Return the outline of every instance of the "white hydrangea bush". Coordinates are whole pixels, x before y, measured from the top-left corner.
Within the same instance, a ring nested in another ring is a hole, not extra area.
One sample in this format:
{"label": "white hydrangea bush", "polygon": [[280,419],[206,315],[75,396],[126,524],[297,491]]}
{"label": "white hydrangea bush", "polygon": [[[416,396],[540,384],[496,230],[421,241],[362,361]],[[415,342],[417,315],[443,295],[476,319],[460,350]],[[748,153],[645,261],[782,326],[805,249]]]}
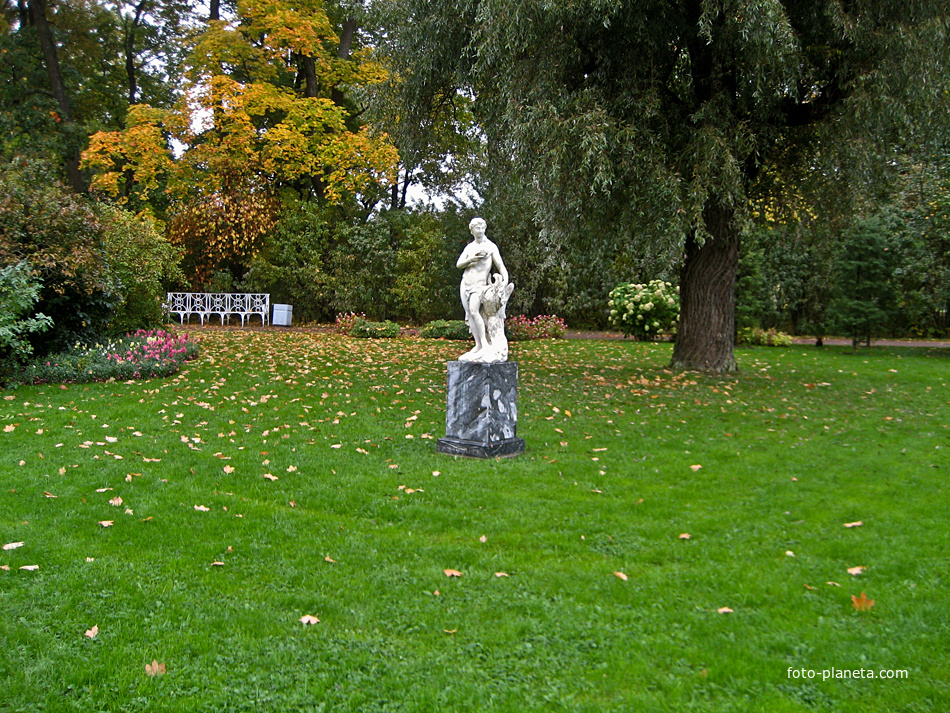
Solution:
{"label": "white hydrangea bush", "polygon": [[651,280],[648,284],[626,283],[620,284],[611,291],[608,305],[610,310],[609,323],[626,336],[631,336],[638,340],[651,341],[665,334],[674,335],[679,317],[679,287],[660,280]]}

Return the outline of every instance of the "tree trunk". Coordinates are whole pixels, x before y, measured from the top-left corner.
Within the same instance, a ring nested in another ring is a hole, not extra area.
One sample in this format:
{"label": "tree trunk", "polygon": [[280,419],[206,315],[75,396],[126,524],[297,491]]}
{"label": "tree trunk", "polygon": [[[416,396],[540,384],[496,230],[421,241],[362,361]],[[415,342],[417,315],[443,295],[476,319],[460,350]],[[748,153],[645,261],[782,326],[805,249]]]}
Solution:
{"label": "tree trunk", "polygon": [[672,364],[674,368],[729,372],[739,370],[734,356],[735,336],[735,288],[739,251],[739,240],[736,232],[734,209],[717,206],[706,208],[705,215],[707,229],[710,235],[701,247],[692,235],[687,238],[684,263],[680,278],[680,321],[673,352]]}
{"label": "tree trunk", "polygon": [[[71,144],[75,142],[78,131],[74,124],[57,53],[56,46],[48,20],[46,0],[29,0],[28,7],[31,20],[39,38],[50,84],[50,89],[58,104],[60,120],[63,124],[63,128]],[[66,171],[71,188],[78,193],[85,192],[86,188],[79,168],[80,158],[79,145],[68,147],[66,157]]]}

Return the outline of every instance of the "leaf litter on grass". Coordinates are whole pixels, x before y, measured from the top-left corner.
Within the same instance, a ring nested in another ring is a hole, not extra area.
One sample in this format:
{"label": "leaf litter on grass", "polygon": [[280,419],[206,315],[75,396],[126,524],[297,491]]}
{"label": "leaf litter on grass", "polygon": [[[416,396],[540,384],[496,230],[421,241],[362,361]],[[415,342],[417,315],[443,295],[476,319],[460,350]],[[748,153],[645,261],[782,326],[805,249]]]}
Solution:
{"label": "leaf litter on grass", "polygon": [[[439,429],[439,417],[444,415],[444,361],[458,349],[420,345],[424,360],[431,358],[433,364],[415,363],[406,357],[411,351],[405,344],[348,342],[334,337],[329,345],[314,341],[298,348],[290,336],[269,334],[209,333],[209,344],[217,339],[234,353],[222,355],[218,349],[214,361],[195,364],[177,379],[128,387],[126,396],[157,420],[157,426],[138,418],[124,422],[114,415],[94,386],[86,393],[103,400],[98,404],[79,400],[64,405],[87,436],[105,420],[114,428],[134,426],[148,442],[135,446],[140,455],[123,449],[124,438],[111,446],[114,455],[143,460],[143,482],[155,487],[162,476],[172,481],[167,490],[155,491],[159,501],[153,507],[187,508],[190,503],[205,503],[208,511],[223,504],[211,496],[225,490],[236,493],[234,499],[248,497],[247,513],[265,515],[251,522],[268,521],[267,535],[260,534],[260,552],[281,554],[290,579],[301,577],[304,571],[293,564],[295,558],[273,541],[272,533],[297,533],[292,522],[286,519],[288,497],[309,505],[295,510],[314,527],[314,538],[322,543],[330,530],[339,530],[341,539],[335,543],[327,542],[326,549],[352,563],[342,570],[331,567],[321,568],[324,577],[347,577],[360,570],[379,590],[379,583],[393,581],[367,571],[371,565],[380,563],[391,550],[385,539],[372,541],[368,519],[378,520],[378,527],[396,535],[395,543],[403,543],[403,531],[413,520],[413,513],[387,509],[361,496],[360,489],[389,494],[401,483],[415,484],[420,473],[434,473],[433,465],[450,474],[429,482],[455,488],[459,479],[455,467],[440,466],[418,447],[425,445],[420,434]],[[541,522],[559,507],[555,503],[562,493],[556,468],[564,468],[565,477],[571,477],[570,448],[582,449],[586,460],[593,451],[608,475],[583,487],[585,495],[592,484],[610,496],[598,495],[596,503],[584,504],[563,516],[566,524],[576,517],[589,535],[591,523],[612,522],[623,501],[624,525],[638,536],[605,544],[606,567],[598,560],[597,577],[622,566],[631,552],[644,552],[646,578],[637,569],[637,583],[648,590],[654,577],[668,583],[670,593],[678,597],[682,591],[689,591],[689,578],[665,581],[663,571],[670,566],[669,553],[652,549],[650,528],[656,517],[666,522],[658,537],[670,541],[669,513],[654,510],[674,504],[683,511],[688,503],[698,519],[708,518],[703,498],[689,491],[691,483],[700,483],[717,495],[722,492],[721,484],[731,478],[733,469],[716,468],[724,456],[710,451],[732,439],[744,438],[751,445],[781,448],[784,454],[794,454],[794,449],[818,438],[816,431],[827,425],[831,433],[846,426],[816,414],[815,405],[794,396],[801,391],[772,378],[778,370],[771,363],[767,374],[747,374],[730,380],[693,375],[681,376],[665,371],[659,366],[668,356],[655,346],[624,345],[624,349],[555,344],[549,345],[519,345],[523,379],[522,410],[524,430],[536,455],[545,454],[539,421],[554,413],[556,420],[541,422],[557,442],[569,443],[567,456],[557,455],[563,462],[551,468],[533,465],[529,459],[504,465],[505,488],[481,489],[483,477],[478,470],[465,467],[466,489],[454,490],[456,505],[440,504],[462,520],[472,519],[472,528],[457,536],[471,542],[478,533],[499,530],[482,528],[488,510],[495,510],[516,494],[523,499],[520,507]],[[559,565],[548,569],[553,576],[562,566],[567,570],[591,555],[556,539],[565,525],[556,520],[543,537],[534,530],[542,526],[516,520],[513,532],[504,538],[493,536],[491,548],[479,548],[483,553],[491,549],[493,557],[500,554],[528,559],[529,566],[516,565],[520,574],[530,570],[531,557],[545,562],[547,545],[567,556],[558,558]],[[433,562],[457,562],[461,570],[491,572],[500,566],[475,566],[452,550],[444,560],[436,546],[440,537],[452,538],[453,525],[433,519],[430,531],[405,551],[413,553],[405,562],[403,577],[412,582],[413,573],[424,572],[423,564],[431,568]],[[537,580],[537,602],[529,592],[520,592],[528,607],[544,605],[545,611],[558,609],[558,597],[583,598],[583,594],[570,583],[563,583],[557,592]],[[84,455],[75,474],[86,481],[86,494],[93,488],[88,484],[89,468],[96,472],[113,457],[97,442],[111,443],[97,435],[92,438],[92,447],[76,451]],[[268,450],[274,473],[294,462],[308,473],[292,490],[287,489],[296,476],[269,483],[262,483],[259,450]],[[52,424],[31,423],[28,429],[18,429],[14,436],[43,426],[45,460],[31,455],[29,469],[36,463],[49,463],[53,440],[66,442],[67,448],[89,438],[81,434],[58,436]],[[663,453],[685,477],[667,474],[657,459],[644,463],[623,460],[628,452],[641,448],[646,452]],[[371,431],[372,418],[394,432],[408,427],[417,440],[398,445]],[[798,487],[812,488],[804,494],[789,495],[782,491],[768,492],[773,499],[806,498],[826,487],[820,478],[809,472]],[[550,501],[531,500],[535,493],[524,489],[511,475],[519,469],[531,470],[539,491],[552,495]],[[691,431],[715,418],[724,420],[716,441],[703,442]],[[742,541],[744,529],[752,525],[740,519],[726,528],[724,542]],[[847,507],[831,522],[840,523],[859,514],[870,521],[872,510]],[[363,551],[357,558],[347,551],[347,543],[365,543],[379,549],[374,555]],[[773,487],[768,477],[748,476],[742,469],[737,471],[764,492]],[[712,558],[704,571],[712,571],[724,551],[714,544],[703,555]],[[528,554],[511,545],[512,538],[533,538],[534,551]],[[635,503],[642,493],[654,509],[642,513],[625,505]],[[879,571],[880,555],[862,550],[858,555]],[[220,554],[220,548],[196,558],[208,577],[207,563]],[[117,544],[116,536],[130,527],[125,520],[117,533],[102,533],[101,541]],[[112,475],[100,483],[117,486],[127,471],[111,470]],[[687,559],[677,560],[677,571],[691,573],[698,567]],[[818,559],[815,542],[794,547]],[[193,516],[194,527],[206,527],[217,518]],[[618,615],[610,602],[600,602],[607,620]],[[53,487],[61,499],[44,503],[58,508],[70,494]],[[758,394],[770,395],[760,403],[772,411],[751,409]],[[683,545],[672,557],[690,557],[695,548]],[[352,605],[372,622],[365,604],[357,602]],[[690,473],[688,466],[701,461],[708,468]],[[467,587],[479,588],[478,578],[469,574]],[[423,503],[417,496],[391,506],[401,508],[412,501]],[[221,458],[236,469],[233,473],[223,472]],[[479,628],[468,621],[461,631],[475,632]],[[804,399],[814,399],[819,389],[809,389]],[[728,603],[732,589],[719,588]],[[29,418],[49,418],[46,414],[33,411]],[[704,521],[702,532],[720,532],[721,527],[706,528]],[[612,588],[619,594],[631,591],[629,586]],[[681,523],[692,529],[699,526],[691,519]],[[646,438],[652,439],[656,446],[642,448]],[[489,462],[480,467],[495,469],[503,466]],[[798,501],[780,507],[798,510]],[[757,524],[767,533],[768,518]],[[756,608],[756,614],[768,611],[768,604]],[[358,467],[346,457],[363,459]],[[90,411],[99,411],[97,420],[89,418]],[[638,549],[623,550],[636,540]],[[474,515],[460,508],[471,504]],[[558,407],[557,413],[544,404],[549,402]],[[806,381],[817,384],[820,379],[809,376]],[[162,471],[146,470],[161,463]],[[14,530],[7,539],[21,539]],[[755,492],[742,491],[745,497],[755,497]],[[742,555],[733,553],[728,556],[742,561]],[[707,610],[715,611],[715,604],[706,604]],[[297,610],[307,610],[306,600]],[[445,622],[455,630],[455,620]],[[891,428],[894,421],[887,421],[884,427]],[[326,447],[338,443],[338,450]],[[403,520],[390,516],[396,512]],[[356,516],[359,507],[366,510]],[[734,465],[741,468],[741,458]],[[354,579],[351,586],[361,586]],[[787,484],[788,471],[782,481]],[[76,388],[68,396],[76,396]]]}

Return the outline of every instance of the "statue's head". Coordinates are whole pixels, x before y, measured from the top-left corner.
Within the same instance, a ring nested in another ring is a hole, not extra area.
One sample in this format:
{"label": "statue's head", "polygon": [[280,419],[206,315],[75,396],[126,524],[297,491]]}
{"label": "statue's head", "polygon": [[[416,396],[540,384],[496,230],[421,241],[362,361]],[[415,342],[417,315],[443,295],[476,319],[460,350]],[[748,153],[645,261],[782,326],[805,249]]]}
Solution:
{"label": "statue's head", "polygon": [[487,227],[486,221],[483,218],[477,217],[470,221],[469,226],[469,230],[474,233],[477,226],[480,226],[483,233]]}

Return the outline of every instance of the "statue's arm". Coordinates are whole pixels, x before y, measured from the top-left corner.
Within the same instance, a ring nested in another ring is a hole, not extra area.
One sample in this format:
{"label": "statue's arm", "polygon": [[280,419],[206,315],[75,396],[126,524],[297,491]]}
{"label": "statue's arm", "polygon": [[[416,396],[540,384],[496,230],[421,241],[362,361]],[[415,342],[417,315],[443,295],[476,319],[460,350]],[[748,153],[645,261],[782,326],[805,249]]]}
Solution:
{"label": "statue's arm", "polygon": [[503,283],[509,283],[509,275],[506,267],[501,257],[500,252],[496,246],[493,251],[493,263],[495,268],[502,277]]}

